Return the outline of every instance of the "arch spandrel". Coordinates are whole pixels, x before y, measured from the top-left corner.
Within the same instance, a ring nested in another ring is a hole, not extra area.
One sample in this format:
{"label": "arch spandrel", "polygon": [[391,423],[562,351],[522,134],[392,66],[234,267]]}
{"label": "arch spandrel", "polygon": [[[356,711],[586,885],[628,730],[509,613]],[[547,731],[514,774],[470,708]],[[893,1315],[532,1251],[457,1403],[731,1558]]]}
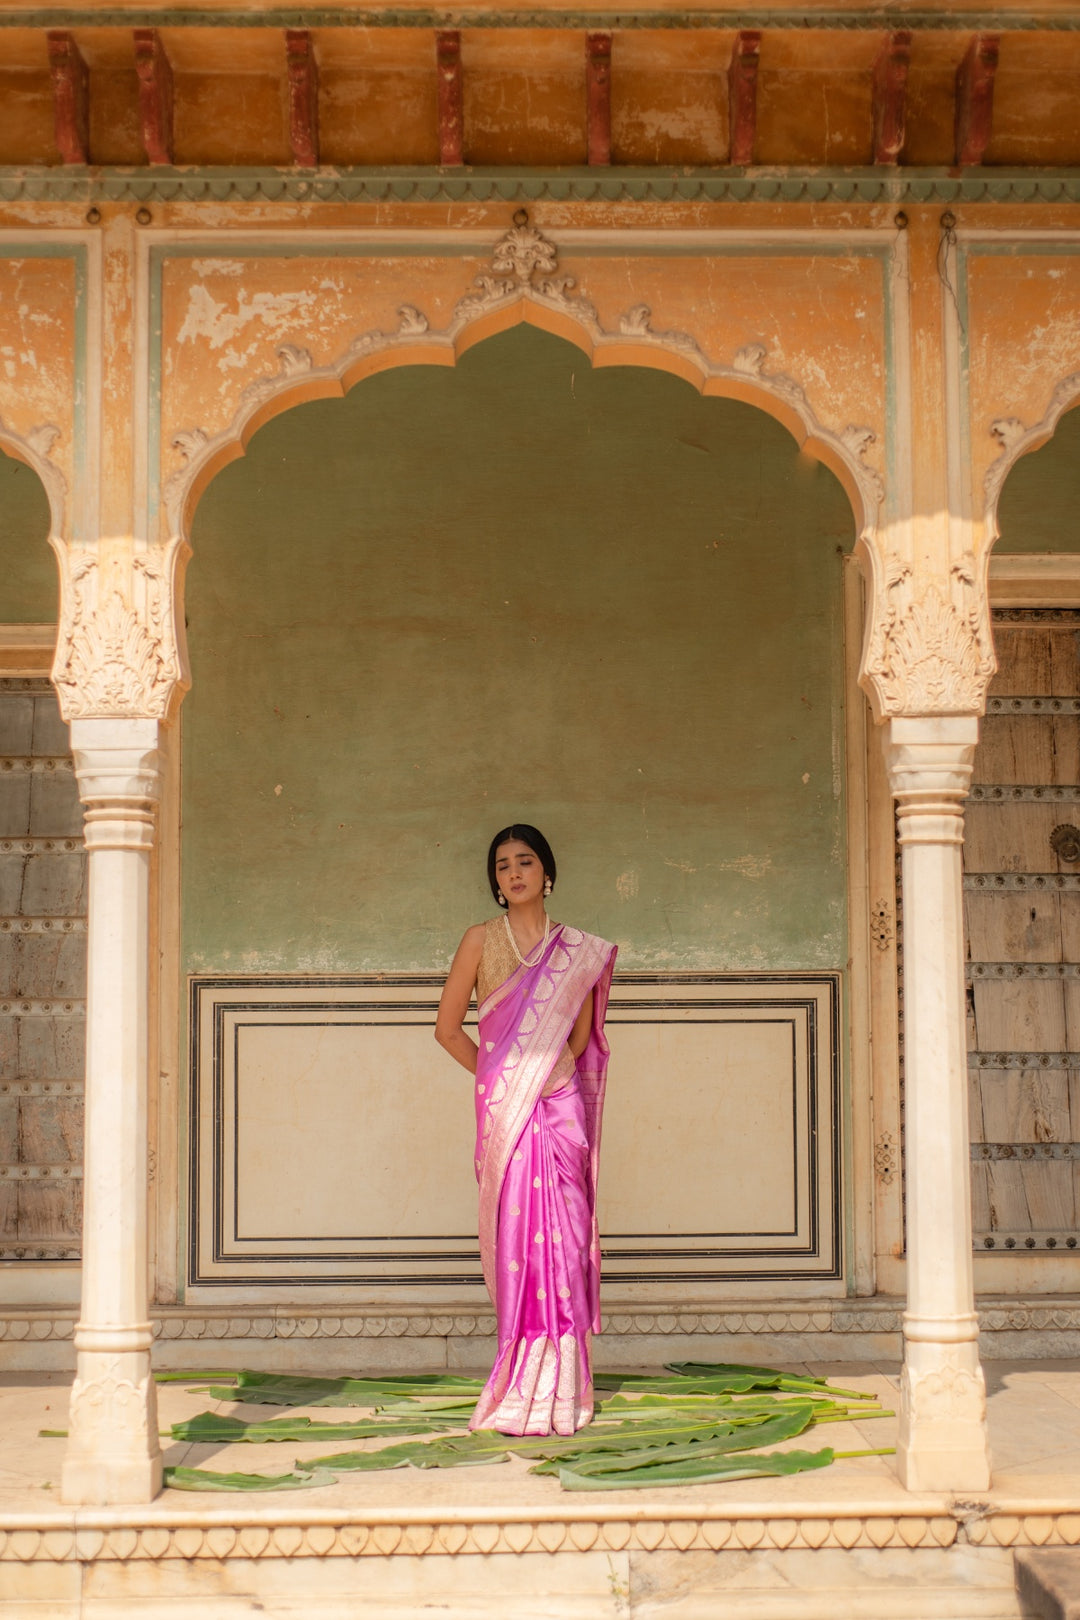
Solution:
{"label": "arch spandrel", "polygon": [[[849,354],[837,320],[828,342],[831,377],[820,354],[813,365],[814,393],[828,400],[828,415],[820,418],[810,391],[777,363],[792,349],[809,354],[810,336],[796,337],[804,306],[791,294],[769,307],[768,321],[779,330],[786,309],[791,329],[787,346],[772,350],[760,336],[764,312],[760,293],[747,284],[740,297],[708,299],[685,274],[674,276],[681,260],[646,256],[633,267],[657,304],[627,303],[627,261],[575,255],[572,274],[561,262],[558,247],[520,214],[479,270],[473,258],[379,260],[378,298],[371,301],[367,270],[351,278],[349,299],[343,297],[340,259],[332,311],[322,310],[311,331],[301,317],[283,341],[279,288],[275,317],[240,349],[218,286],[197,293],[204,312],[210,302],[218,312],[208,325],[174,309],[164,327],[194,345],[181,366],[175,354],[163,366],[163,517],[168,534],[186,533],[198,498],[216,471],[240,454],[257,428],[291,405],[344,393],[367,375],[401,364],[453,364],[469,347],[523,320],[576,344],[593,365],[643,365],[670,371],[707,394],[741,399],[772,414],[840,478],[852,502],[859,534],[872,536],[885,491],[879,464],[884,442],[883,402],[867,383],[875,368],[854,361],[865,353],[866,323],[852,314]],[[237,286],[236,260],[228,261],[235,309],[263,307],[247,283]],[[397,291],[392,320],[356,330],[385,299],[391,282]],[[312,273],[307,260],[272,260],[297,279]],[[331,335],[349,315],[352,335],[330,356]],[[459,289],[443,326],[428,311],[446,311],[448,276]],[[431,296],[426,304],[400,302],[402,287],[419,299],[426,283]],[[874,407],[848,421],[842,414],[850,404]],[[748,257],[724,262],[747,276]],[[686,329],[665,323],[684,314],[691,322]],[[298,310],[302,302],[294,285],[287,306]],[[202,422],[180,416],[185,409],[204,412]],[[253,277],[268,265],[262,258],[250,263]],[[774,280],[783,261],[765,261]],[[850,261],[826,257],[825,267]],[[196,260],[200,272],[214,260]],[[722,272],[709,262],[712,280]]]}
{"label": "arch spandrel", "polygon": [[65,535],[72,516],[68,498],[75,482],[76,404],[80,391],[78,342],[79,268],[74,254],[41,254],[16,241],[0,244],[0,353],[5,361],[0,371],[0,442],[5,452],[31,467],[41,479],[49,499],[53,535]]}

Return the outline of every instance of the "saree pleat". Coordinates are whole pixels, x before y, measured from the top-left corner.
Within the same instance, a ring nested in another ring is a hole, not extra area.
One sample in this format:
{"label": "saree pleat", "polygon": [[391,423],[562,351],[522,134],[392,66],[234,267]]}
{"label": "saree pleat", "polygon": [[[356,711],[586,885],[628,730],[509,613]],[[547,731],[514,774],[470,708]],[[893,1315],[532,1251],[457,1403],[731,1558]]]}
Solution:
{"label": "saree pleat", "polygon": [[[536,966],[520,968],[480,1006],[480,1059],[477,1072],[477,1171],[481,1192],[481,1253],[499,1327],[496,1361],[469,1427],[492,1428],[510,1434],[572,1433],[592,1418],[591,1335],[599,1325],[599,1251],[596,1230],[596,1170],[607,1051],[602,1028],[615,947],[579,931],[559,928]],[[565,1044],[583,1000],[595,988],[593,1025],[586,1051],[576,1065]]]}

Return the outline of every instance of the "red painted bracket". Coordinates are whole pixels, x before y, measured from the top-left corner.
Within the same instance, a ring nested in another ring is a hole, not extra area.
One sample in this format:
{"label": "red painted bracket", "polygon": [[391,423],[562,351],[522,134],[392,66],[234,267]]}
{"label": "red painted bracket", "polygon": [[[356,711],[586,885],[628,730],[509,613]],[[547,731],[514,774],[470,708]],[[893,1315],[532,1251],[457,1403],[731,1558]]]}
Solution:
{"label": "red painted bracket", "polygon": [[464,162],[463,76],[461,58],[461,38],[459,30],[438,30],[436,34],[436,51],[438,86],[438,117],[439,163],[443,166],[461,166]]}
{"label": "red painted bracket", "polygon": [[982,162],[992,131],[994,82],[999,58],[1000,36],[995,34],[977,34],[973,38],[956,72],[955,137],[955,162],[957,166],[977,165]]}
{"label": "red painted bracket", "polygon": [[873,76],[873,163],[878,164],[895,164],[899,162],[906,138],[906,103],[912,34],[907,30],[898,30],[888,34],[874,65]]}
{"label": "red painted bracket", "polygon": [[757,120],[757,89],[761,34],[759,30],[744,30],[736,34],[728,72],[730,143],[729,161],[732,165],[745,166],[753,163]]}
{"label": "red painted bracket", "polygon": [[150,164],[171,164],[173,160],[173,80],[171,67],[158,31],[151,28],[136,28],[134,32],[135,67],[138,76],[141,141]]}
{"label": "red painted bracket", "polygon": [[63,31],[49,31],[47,37],[49,62],[53,96],[55,139],[63,164],[87,164],[89,160],[89,75],[87,65],[71,33]]}
{"label": "red painted bracket", "polygon": [[590,166],[611,166],[611,61],[612,35],[606,32],[591,32],[586,34],[587,140],[587,161]]}
{"label": "red painted bracket", "polygon": [[286,62],[289,97],[289,135],[293,164],[314,169],[319,163],[318,71],[311,31],[299,29],[285,29]]}

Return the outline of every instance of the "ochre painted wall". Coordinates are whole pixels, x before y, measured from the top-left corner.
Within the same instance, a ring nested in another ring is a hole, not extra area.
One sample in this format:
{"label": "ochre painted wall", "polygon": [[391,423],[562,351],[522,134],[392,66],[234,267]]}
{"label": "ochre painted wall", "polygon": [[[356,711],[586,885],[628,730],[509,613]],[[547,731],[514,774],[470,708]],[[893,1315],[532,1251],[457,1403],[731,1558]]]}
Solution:
{"label": "ochre painted wall", "polygon": [[620,942],[622,968],[832,968],[845,962],[840,555],[854,540],[850,506],[830,472],[799,456],[789,435],[767,415],[733,401],[705,400],[681,380],[643,368],[594,371],[576,348],[524,326],[470,350],[455,369],[408,367],[365,380],[345,400],[309,403],[272,421],[210,486],[195,517],[187,600],[194,685],[182,709],[184,961],[189,971],[442,970],[464,926],[493,913],[482,869],[489,836],[512,818],[537,822],[554,844],[561,872],[553,913]]}
{"label": "ochre painted wall", "polygon": [[1007,477],[1000,497],[998,518],[1000,534],[994,550],[1001,553],[1080,552],[1080,410],[1072,410],[1061,419],[1052,438],[1038,450],[1020,459]]}
{"label": "ochre painted wall", "polygon": [[58,614],[58,582],[56,562],[47,542],[50,526],[49,506],[44,488],[36,473],[23,463],[0,451],[0,623],[54,623]]}

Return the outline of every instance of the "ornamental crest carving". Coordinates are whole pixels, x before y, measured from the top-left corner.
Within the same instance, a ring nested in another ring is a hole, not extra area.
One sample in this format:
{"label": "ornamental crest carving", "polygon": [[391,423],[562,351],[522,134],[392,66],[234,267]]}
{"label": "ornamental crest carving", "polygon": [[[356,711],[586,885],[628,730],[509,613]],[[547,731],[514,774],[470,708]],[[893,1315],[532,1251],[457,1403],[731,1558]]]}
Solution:
{"label": "ornamental crest carving", "polygon": [[883,718],[904,714],[969,714],[982,712],[986,689],[995,669],[986,592],[978,590],[975,559],[967,557],[952,565],[947,592],[939,583],[919,584],[908,565],[895,565],[886,579],[883,607],[879,604],[867,656],[863,685],[873,685]]}
{"label": "ornamental crest carving", "polygon": [[134,556],[126,578],[105,580],[105,569],[98,552],[56,544],[61,569],[61,618],[53,677],[65,719],[118,716],[166,719],[187,684],[183,653],[177,634],[174,608],[179,569],[187,555],[186,543],[177,537],[164,546]]}

